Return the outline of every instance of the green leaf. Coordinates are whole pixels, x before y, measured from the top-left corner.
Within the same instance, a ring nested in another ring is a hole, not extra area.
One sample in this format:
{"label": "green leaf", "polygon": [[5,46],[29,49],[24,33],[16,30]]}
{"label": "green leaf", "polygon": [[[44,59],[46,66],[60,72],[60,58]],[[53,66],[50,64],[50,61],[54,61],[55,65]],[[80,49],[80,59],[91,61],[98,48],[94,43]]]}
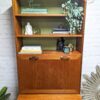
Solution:
{"label": "green leaf", "polygon": [[79,11],[82,12],[83,12],[83,7],[78,7]]}
{"label": "green leaf", "polygon": [[8,100],[10,95],[12,94],[9,93],[0,97],[0,100]]}
{"label": "green leaf", "polygon": [[0,91],[0,97],[4,95],[5,95],[6,91],[7,91],[7,87],[3,87]]}
{"label": "green leaf", "polygon": [[79,13],[77,9],[76,8],[73,12],[75,13],[73,15],[76,17],[78,17]]}
{"label": "green leaf", "polygon": [[67,11],[66,19],[70,26],[70,28],[76,28],[74,30],[80,31],[80,25],[83,25],[80,23],[83,19],[84,12],[83,11],[83,7],[80,7],[77,2],[74,2],[73,4],[72,0],[67,0],[65,3],[66,7],[64,8],[68,10]]}
{"label": "green leaf", "polygon": [[11,93],[9,93],[5,95],[5,100],[9,100],[7,99],[10,97]]}

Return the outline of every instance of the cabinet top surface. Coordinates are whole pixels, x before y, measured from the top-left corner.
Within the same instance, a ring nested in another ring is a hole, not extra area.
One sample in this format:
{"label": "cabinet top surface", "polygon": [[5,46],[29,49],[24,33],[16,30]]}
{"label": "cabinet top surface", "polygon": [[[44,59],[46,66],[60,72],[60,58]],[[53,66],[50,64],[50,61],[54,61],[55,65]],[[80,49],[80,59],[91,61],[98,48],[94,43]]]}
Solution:
{"label": "cabinet top surface", "polygon": [[37,95],[19,95],[18,100],[34,100],[32,99],[37,100],[57,100],[55,99],[60,100],[82,100],[80,95],[76,94],[66,95],[68,94],[60,94],[62,95],[54,94],[56,95],[52,94],[54,95],[48,94],[39,94]]}

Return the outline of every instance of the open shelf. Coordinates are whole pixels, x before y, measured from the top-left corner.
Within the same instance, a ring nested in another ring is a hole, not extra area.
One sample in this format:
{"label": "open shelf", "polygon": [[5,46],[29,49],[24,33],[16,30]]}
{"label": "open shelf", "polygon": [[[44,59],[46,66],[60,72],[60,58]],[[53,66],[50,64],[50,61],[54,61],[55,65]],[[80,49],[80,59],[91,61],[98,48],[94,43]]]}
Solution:
{"label": "open shelf", "polygon": [[74,51],[67,54],[66,54],[62,52],[56,51],[54,51],[50,50],[52,51],[45,50],[45,52],[44,50],[42,54],[19,54],[17,55],[27,60],[31,57],[37,57],[38,60],[66,60],[77,59],[81,57],[81,53],[78,51]]}
{"label": "open shelf", "polygon": [[16,17],[65,17],[65,14],[15,14]]}
{"label": "open shelf", "polygon": [[48,37],[74,37],[72,38],[77,37],[83,37],[83,35],[81,34],[74,34],[76,35],[72,34],[39,34],[37,35],[17,35],[17,37],[22,38],[32,38],[37,37],[35,38]]}

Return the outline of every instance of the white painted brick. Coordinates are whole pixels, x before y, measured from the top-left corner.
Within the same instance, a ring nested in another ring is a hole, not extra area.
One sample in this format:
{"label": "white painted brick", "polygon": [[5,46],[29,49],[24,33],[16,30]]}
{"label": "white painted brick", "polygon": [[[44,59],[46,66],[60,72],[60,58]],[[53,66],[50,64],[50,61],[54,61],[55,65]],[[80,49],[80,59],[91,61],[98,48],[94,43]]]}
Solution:
{"label": "white painted brick", "polygon": [[0,20],[11,20],[11,18],[10,14],[5,15],[1,14],[3,15],[0,15]]}
{"label": "white painted brick", "polygon": [[[16,60],[15,47],[14,32],[12,22],[12,11],[11,11],[12,9],[7,8],[8,9],[6,10],[4,9],[1,10],[3,11],[4,10],[4,12],[1,13],[3,14],[1,15],[0,16],[0,88],[4,87],[2,86],[7,86],[8,88],[8,92],[12,93],[11,94],[10,100],[16,100],[16,98],[18,91],[17,73]],[[6,3],[9,5],[3,6],[2,7],[2,8],[4,7],[6,8],[7,7],[10,6],[8,3],[12,1],[10,0],[6,0],[8,1],[3,3],[7,4]],[[1,6],[1,2],[3,1],[0,0],[0,4]]]}
{"label": "white painted brick", "polygon": [[0,44],[1,42],[0,47],[0,56],[6,56],[4,57],[8,56],[12,56],[10,55],[14,56],[15,54],[15,40],[12,39],[12,38],[9,38],[5,39],[0,39]]}

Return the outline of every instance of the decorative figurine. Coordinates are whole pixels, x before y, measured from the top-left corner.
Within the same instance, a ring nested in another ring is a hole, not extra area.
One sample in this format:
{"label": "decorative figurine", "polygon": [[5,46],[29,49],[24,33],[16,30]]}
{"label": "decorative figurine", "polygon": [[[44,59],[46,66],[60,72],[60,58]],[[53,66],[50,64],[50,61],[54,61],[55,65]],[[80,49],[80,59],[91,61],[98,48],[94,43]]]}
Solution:
{"label": "decorative figurine", "polygon": [[32,27],[30,23],[29,21],[25,27],[25,35],[32,35],[33,33]]}
{"label": "decorative figurine", "polygon": [[70,52],[70,48],[68,46],[64,46],[63,50],[65,54],[66,53],[69,53]]}
{"label": "decorative figurine", "polygon": [[65,42],[64,38],[61,38],[57,39],[57,51],[63,51],[64,46],[64,42]]}
{"label": "decorative figurine", "polygon": [[70,48],[70,52],[72,52],[74,48],[73,44],[69,43],[68,46]]}

